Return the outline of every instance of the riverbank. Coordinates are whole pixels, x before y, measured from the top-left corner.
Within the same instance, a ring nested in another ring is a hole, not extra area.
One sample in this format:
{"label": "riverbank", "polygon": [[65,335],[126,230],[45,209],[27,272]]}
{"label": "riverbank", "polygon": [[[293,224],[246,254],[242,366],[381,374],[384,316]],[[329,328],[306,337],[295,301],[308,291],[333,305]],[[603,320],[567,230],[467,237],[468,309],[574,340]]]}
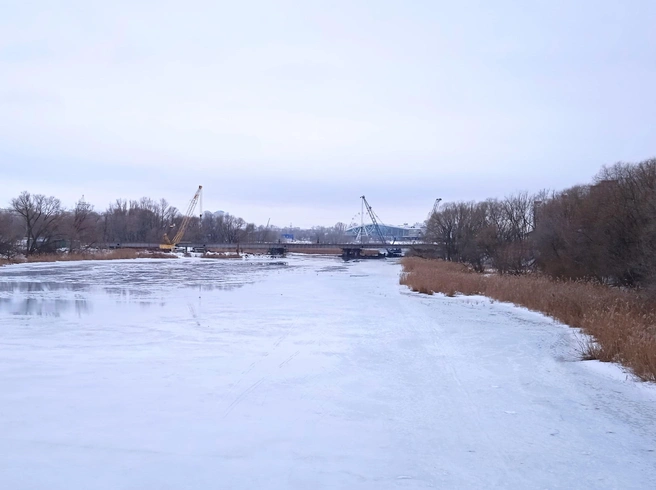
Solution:
{"label": "riverbank", "polygon": [[436,260],[409,257],[402,260],[403,272],[399,281],[415,291],[427,294],[441,293],[447,296],[461,295],[483,295],[498,301],[508,302],[540,312],[572,327],[579,328],[594,338],[581,344],[582,357],[586,359],[596,359],[607,362],[619,362],[641,379],[647,381],[656,381],[656,305],[638,293],[586,282],[558,281],[541,276],[484,275],[470,271],[464,265]]}
{"label": "riverbank", "polygon": [[[95,260],[113,260],[147,258],[170,259],[180,258],[177,254],[156,251],[128,249],[118,249],[114,250],[100,250],[89,252],[48,254],[34,255],[26,257],[22,256],[12,259],[0,259],[0,267],[5,265],[25,263],[55,262],[68,261]],[[239,253],[231,251],[207,252],[203,254],[199,254],[200,257],[214,259],[236,259],[252,255],[265,255],[262,250],[239,249]],[[342,252],[340,248],[328,249],[316,249],[308,248],[306,249],[297,249],[287,252],[292,254],[305,255],[328,256],[340,256]]]}
{"label": "riverbank", "polygon": [[178,258],[175,254],[153,251],[141,251],[130,249],[118,249],[116,250],[101,250],[86,252],[47,254],[33,255],[12,259],[0,259],[0,266],[13,264],[70,261],[95,260],[115,260],[145,258],[162,258],[171,259]]}

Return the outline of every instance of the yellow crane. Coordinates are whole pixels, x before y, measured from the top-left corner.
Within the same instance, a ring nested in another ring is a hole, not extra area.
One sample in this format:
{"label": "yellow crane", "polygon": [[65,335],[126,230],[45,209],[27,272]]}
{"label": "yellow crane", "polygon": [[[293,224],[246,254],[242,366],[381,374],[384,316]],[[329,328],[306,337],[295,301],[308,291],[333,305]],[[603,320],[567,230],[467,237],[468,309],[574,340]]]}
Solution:
{"label": "yellow crane", "polygon": [[160,249],[165,250],[173,250],[183,238],[185,232],[191,220],[197,204],[200,200],[201,206],[201,219],[202,217],[202,186],[199,186],[198,189],[191,200],[188,206],[187,211],[178,230],[173,239],[169,239],[168,234],[164,233],[163,240],[164,243],[160,244]]}

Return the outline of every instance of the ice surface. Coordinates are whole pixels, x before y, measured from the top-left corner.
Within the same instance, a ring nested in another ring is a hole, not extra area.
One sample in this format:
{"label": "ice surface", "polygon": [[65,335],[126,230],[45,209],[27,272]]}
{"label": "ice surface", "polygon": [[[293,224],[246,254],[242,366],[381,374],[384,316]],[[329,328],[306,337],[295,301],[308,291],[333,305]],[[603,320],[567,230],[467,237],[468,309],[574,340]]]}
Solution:
{"label": "ice surface", "polygon": [[144,260],[23,265],[0,268],[0,489],[304,489],[480,488],[656,489],[656,397],[653,389],[618,374],[618,368],[599,368],[577,360],[575,333],[538,314],[484,299],[417,295],[398,285],[399,264],[389,261],[343,263],[335,259],[291,257],[282,261]]}

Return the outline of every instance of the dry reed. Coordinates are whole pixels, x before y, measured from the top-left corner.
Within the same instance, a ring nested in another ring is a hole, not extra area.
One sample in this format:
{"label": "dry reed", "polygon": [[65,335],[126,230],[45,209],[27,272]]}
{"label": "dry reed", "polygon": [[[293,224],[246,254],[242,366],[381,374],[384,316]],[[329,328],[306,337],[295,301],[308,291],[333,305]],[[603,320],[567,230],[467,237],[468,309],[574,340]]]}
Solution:
{"label": "dry reed", "polygon": [[545,314],[567,325],[581,329],[595,340],[581,347],[583,358],[619,362],[629,368],[641,379],[656,382],[656,306],[653,301],[641,295],[638,291],[617,289],[594,283],[578,281],[558,281],[542,276],[483,275],[470,271],[464,265],[436,260],[407,257],[402,260],[404,271],[399,281],[414,291],[429,294],[437,292],[450,296],[457,294],[471,295],[478,294],[487,296],[495,300],[514,303]]}

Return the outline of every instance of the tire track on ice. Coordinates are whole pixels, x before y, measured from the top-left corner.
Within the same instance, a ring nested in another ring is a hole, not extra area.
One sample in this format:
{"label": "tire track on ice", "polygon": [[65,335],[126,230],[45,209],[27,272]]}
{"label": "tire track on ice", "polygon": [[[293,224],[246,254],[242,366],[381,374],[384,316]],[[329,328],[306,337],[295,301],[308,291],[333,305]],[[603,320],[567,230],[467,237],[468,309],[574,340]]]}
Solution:
{"label": "tire track on ice", "polygon": [[[278,348],[290,335],[295,329],[289,327],[272,345],[272,349],[263,353],[262,358],[254,361],[245,369],[228,394],[232,393],[244,379],[244,378],[258,367],[257,371],[262,371],[262,363],[264,359],[268,358],[271,352],[275,352]],[[223,418],[227,417],[234,409],[238,405],[247,397],[256,390],[265,380],[269,375],[260,378],[239,394],[233,400],[224,411]],[[277,367],[281,368],[293,360],[301,351],[297,351],[286,359],[279,363]]]}
{"label": "tire track on ice", "polygon": [[[440,301],[439,297],[426,300],[417,293],[408,293],[402,290],[401,295],[418,299],[422,305],[421,314],[417,307],[411,307],[412,303],[400,302],[400,306],[408,318],[415,318],[414,322],[409,322],[404,325],[407,332],[420,338],[424,337],[441,351],[442,355],[433,359],[426,367],[426,372],[430,372],[437,368],[452,380],[443,388],[446,389],[450,386],[457,398],[447,398],[446,401],[452,406],[454,410],[463,413],[475,429],[476,433],[480,434],[487,444],[499,457],[499,463],[507,474],[513,466],[513,458],[507,451],[499,448],[499,444],[489,432],[484,422],[484,418],[468,385],[462,381],[455,364],[461,353],[461,349],[451,337],[443,333],[444,329],[439,323],[456,321],[458,320],[450,315],[436,318],[428,312],[439,306],[434,303]],[[423,317],[423,321],[416,321],[419,314]],[[434,361],[435,365],[431,365]]]}
{"label": "tire track on ice", "polygon": [[290,362],[299,354],[300,354],[300,350],[297,350],[296,352],[289,356],[286,360],[282,361],[279,365],[279,368],[281,368]]}
{"label": "tire track on ice", "polygon": [[227,417],[233,409],[243,401],[247,396],[253,392],[266,380],[266,376],[260,379],[251,385],[237,396],[224,411],[223,418]]}

